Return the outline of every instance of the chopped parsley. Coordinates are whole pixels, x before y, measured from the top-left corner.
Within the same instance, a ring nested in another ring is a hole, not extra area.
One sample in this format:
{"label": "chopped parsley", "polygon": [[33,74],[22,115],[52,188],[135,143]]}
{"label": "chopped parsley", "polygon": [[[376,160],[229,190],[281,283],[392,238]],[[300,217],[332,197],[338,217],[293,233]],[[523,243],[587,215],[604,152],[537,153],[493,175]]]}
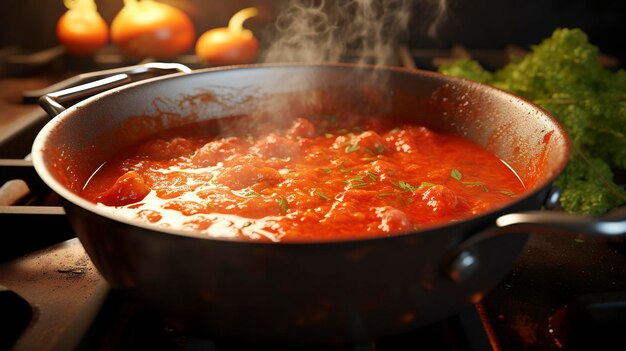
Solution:
{"label": "chopped parsley", "polygon": [[484,183],[477,181],[472,182],[468,181],[463,181],[462,183],[469,186],[479,187],[480,188],[485,192],[489,192],[489,190],[484,184]]}
{"label": "chopped parsley", "polygon": [[344,168],[344,162],[342,161],[339,165],[339,171],[343,173],[346,173],[351,172],[349,170]]}
{"label": "chopped parsley", "polygon": [[461,172],[457,169],[453,169],[450,174],[451,177],[456,180],[461,181],[462,177],[462,176]]}
{"label": "chopped parsley", "polygon": [[349,188],[362,188],[368,186],[368,183],[362,178],[364,177],[357,176],[343,181],[342,182],[349,185]]}
{"label": "chopped parsley", "polygon": [[485,192],[489,192],[489,190],[484,184],[484,183],[477,181],[462,181],[463,176],[461,172],[457,169],[453,169],[450,174],[451,177],[456,180],[461,182],[462,184],[470,186],[479,187]]}
{"label": "chopped parsley", "polygon": [[515,197],[516,195],[516,193],[510,190],[498,190],[499,193],[512,197]]}
{"label": "chopped parsley", "polygon": [[330,200],[330,198],[321,192],[319,191],[315,191],[315,194],[319,196],[323,199],[326,200]]}
{"label": "chopped parsley", "polygon": [[282,198],[278,199],[278,205],[283,213],[287,211],[287,202],[284,198],[280,197]]}
{"label": "chopped parsley", "polygon": [[368,177],[373,181],[375,182],[379,179],[377,179],[377,175],[374,173],[368,170],[365,171],[365,172]]}
{"label": "chopped parsley", "polygon": [[419,188],[414,186],[413,186],[406,182],[400,180],[399,182],[398,180],[397,186],[401,189],[412,192],[416,191]]}
{"label": "chopped parsley", "polygon": [[246,197],[254,197],[259,196],[261,195],[257,192],[251,189],[248,189],[243,195]]}
{"label": "chopped parsley", "polygon": [[399,194],[398,192],[383,192],[385,193],[380,193],[376,194],[376,197],[382,198],[391,196]]}
{"label": "chopped parsley", "polygon": [[357,151],[361,148],[360,147],[358,144],[348,144],[345,148],[345,152],[346,154]]}

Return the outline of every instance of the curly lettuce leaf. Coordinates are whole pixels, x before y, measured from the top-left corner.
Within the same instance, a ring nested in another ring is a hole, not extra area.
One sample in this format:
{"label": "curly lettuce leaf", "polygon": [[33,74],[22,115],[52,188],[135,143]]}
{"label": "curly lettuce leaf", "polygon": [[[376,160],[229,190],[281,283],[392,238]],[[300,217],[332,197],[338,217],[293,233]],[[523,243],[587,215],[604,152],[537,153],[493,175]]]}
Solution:
{"label": "curly lettuce leaf", "polygon": [[449,75],[480,82],[490,84],[493,80],[493,74],[485,69],[476,61],[469,59],[461,59],[457,61],[450,65],[442,65],[440,68],[440,72]]}
{"label": "curly lettuce leaf", "polygon": [[[571,213],[576,213],[596,215],[605,213],[619,206],[624,202],[619,199],[626,197],[626,191],[611,182],[613,173],[606,163],[601,160],[596,158],[584,160],[579,156],[573,156],[563,173],[555,180],[554,184],[564,190],[559,201],[562,207]],[[592,166],[588,166],[591,162]]]}
{"label": "curly lettuce leaf", "polygon": [[563,191],[561,202],[563,209],[573,213],[596,214],[604,213],[626,202],[626,193],[614,183],[612,169],[626,169],[626,73],[623,69],[614,72],[603,67],[598,63],[598,48],[590,43],[583,30],[560,28],[554,31],[551,37],[532,47],[530,53],[522,58],[515,58],[506,66],[492,73],[485,70],[476,62],[467,59],[439,68],[442,73],[480,81],[522,96],[543,107],[562,123],[575,145],[575,151],[565,171],[555,182]]}

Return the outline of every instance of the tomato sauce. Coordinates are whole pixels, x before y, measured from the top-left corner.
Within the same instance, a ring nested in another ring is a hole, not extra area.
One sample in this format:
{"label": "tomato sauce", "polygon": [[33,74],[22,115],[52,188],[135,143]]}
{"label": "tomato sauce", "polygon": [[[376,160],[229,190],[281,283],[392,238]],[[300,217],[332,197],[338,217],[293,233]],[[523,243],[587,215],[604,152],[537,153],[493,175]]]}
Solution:
{"label": "tomato sauce", "polygon": [[139,219],[162,227],[195,231],[201,236],[267,241],[323,241],[385,236],[418,230],[467,218],[504,205],[526,190],[521,181],[507,165],[492,153],[473,143],[457,136],[439,133],[422,126],[366,116],[340,119],[334,116],[318,116],[268,123],[253,123],[245,117],[235,117],[224,120],[203,122],[162,133],[114,157],[96,171],[82,190],[82,196],[120,215]]}

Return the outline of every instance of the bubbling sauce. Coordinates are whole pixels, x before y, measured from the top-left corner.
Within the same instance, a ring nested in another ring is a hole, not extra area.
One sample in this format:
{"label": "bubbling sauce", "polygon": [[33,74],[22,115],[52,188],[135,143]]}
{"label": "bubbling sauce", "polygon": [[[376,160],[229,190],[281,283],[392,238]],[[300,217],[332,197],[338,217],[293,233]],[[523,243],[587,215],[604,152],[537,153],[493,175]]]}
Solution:
{"label": "bubbling sauce", "polygon": [[81,196],[119,215],[141,220],[158,226],[193,231],[200,236],[262,241],[302,242],[344,240],[385,236],[414,231],[471,217],[505,205],[526,190],[521,181],[507,165],[492,153],[466,139],[433,131],[423,126],[367,116],[342,120],[334,116],[317,116],[263,124],[252,123],[244,117],[233,117],[226,120],[201,122],[162,133],[116,155],[96,171],[85,186]]}

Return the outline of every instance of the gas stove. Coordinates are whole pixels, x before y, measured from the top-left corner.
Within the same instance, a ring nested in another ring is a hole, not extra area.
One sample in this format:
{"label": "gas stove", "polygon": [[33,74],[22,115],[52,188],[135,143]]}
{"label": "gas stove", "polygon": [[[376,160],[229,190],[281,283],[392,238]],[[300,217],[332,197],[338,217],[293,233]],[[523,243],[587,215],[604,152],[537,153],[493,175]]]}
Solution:
{"label": "gas stove", "polygon": [[[290,348],[278,345],[250,345],[237,342],[206,339],[169,325],[110,287],[99,274],[68,225],[59,198],[40,181],[28,160],[32,140],[48,118],[41,108],[31,104],[33,93],[79,72],[61,69],[51,74],[30,75],[0,79],[0,185],[0,215],[5,242],[0,248],[0,335],[0,349],[25,350],[155,349],[160,350],[236,350],[247,348],[281,350]],[[620,333],[626,330],[626,242],[608,243],[572,233],[569,235],[531,235],[524,250],[505,279],[480,301],[451,317],[421,329],[360,344],[339,346],[339,350],[401,350],[421,348],[443,350],[536,350],[607,349],[613,344],[625,346]],[[480,56],[495,65],[501,64],[507,52],[471,53],[458,46],[450,51],[416,51],[403,47],[398,50],[398,65],[428,69],[460,55]],[[73,65],[83,71],[94,70],[91,66]],[[314,346],[297,349],[316,350]]]}

